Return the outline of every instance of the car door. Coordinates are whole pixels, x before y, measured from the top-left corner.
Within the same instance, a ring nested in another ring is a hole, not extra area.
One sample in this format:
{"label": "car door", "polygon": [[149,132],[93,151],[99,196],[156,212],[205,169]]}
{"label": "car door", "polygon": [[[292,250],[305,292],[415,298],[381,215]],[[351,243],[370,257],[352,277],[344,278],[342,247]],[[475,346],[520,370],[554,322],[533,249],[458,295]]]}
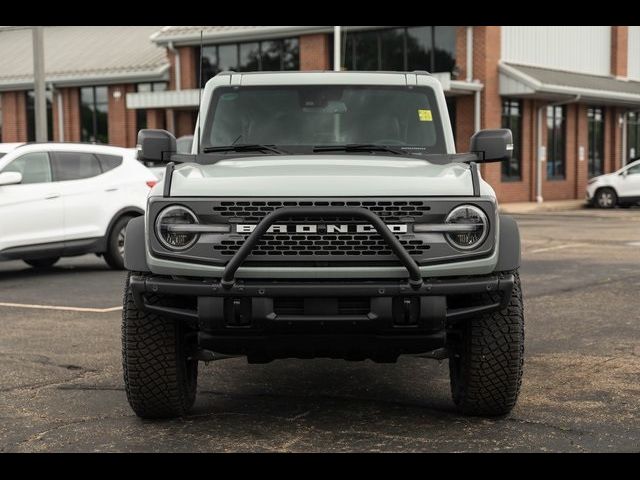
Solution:
{"label": "car door", "polygon": [[102,172],[98,160],[92,152],[56,151],[51,154],[53,176],[60,186],[64,210],[65,223],[65,241],[103,237],[105,228],[103,216],[103,204],[105,200],[104,192],[105,186],[101,184],[100,176]]}
{"label": "car door", "polygon": [[640,198],[640,163],[626,169],[626,174],[620,175],[618,177],[618,188],[617,188],[619,197],[625,198],[630,197]]}
{"label": "car door", "polygon": [[63,206],[59,185],[52,181],[52,174],[49,155],[45,152],[28,152],[17,157],[2,168],[2,172],[20,172],[23,178],[21,184],[0,186],[0,250],[19,247],[60,242],[64,241],[64,229]]}

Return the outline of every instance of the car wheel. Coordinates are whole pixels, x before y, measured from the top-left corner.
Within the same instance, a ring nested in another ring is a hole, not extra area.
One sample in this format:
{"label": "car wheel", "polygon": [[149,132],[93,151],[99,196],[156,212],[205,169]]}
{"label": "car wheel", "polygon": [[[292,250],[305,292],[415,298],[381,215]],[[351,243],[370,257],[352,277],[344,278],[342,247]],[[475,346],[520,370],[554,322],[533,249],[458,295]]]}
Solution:
{"label": "car wheel", "polygon": [[31,259],[26,259],[23,261],[34,268],[40,268],[40,269],[52,267],[61,257],[51,257],[53,258]]}
{"label": "car wheel", "polygon": [[600,208],[608,209],[616,207],[617,201],[617,197],[616,193],[613,189],[609,188],[604,188],[597,191],[595,198],[595,204]]}
{"label": "car wheel", "polygon": [[[467,320],[461,320],[448,340],[451,389],[454,402],[461,413],[468,415],[489,416],[506,415],[514,407],[520,390],[524,359],[524,312],[519,275],[517,270],[513,272],[515,279],[509,304],[505,309],[483,315]],[[492,302],[497,301],[496,294],[486,294],[488,300]]]}
{"label": "car wheel", "polygon": [[[169,418],[182,416],[188,413],[195,401],[196,395],[198,368],[198,360],[191,358],[189,352],[196,348],[188,340],[195,338],[188,327],[184,322],[164,317],[157,314],[141,311],[134,302],[129,280],[133,273],[128,274],[125,286],[123,304],[122,331],[122,358],[125,389],[128,401],[137,416],[144,418]],[[151,305],[161,305],[163,300],[159,295],[148,295],[145,300]]]}
{"label": "car wheel", "polygon": [[127,216],[119,219],[112,228],[107,241],[107,250],[104,254],[104,258],[106,262],[112,269],[119,270],[124,270],[124,247],[126,227],[132,217]]}

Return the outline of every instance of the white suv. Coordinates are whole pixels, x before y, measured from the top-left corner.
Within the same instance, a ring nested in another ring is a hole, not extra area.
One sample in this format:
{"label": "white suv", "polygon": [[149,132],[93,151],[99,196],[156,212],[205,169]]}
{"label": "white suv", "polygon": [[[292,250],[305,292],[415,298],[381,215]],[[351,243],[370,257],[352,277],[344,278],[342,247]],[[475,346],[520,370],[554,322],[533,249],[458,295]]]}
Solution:
{"label": "white suv", "polygon": [[586,191],[586,196],[587,202],[601,208],[612,208],[618,205],[624,206],[628,205],[632,205],[640,202],[640,159],[632,162],[615,172],[595,177],[589,180]]}
{"label": "white suv", "polygon": [[137,161],[133,153],[124,148],[96,145],[57,143],[24,144],[4,154],[0,159],[0,260],[21,259],[33,267],[50,267],[61,257],[93,253],[103,256],[108,265],[115,269],[123,269],[123,259],[125,227],[129,220],[144,213],[148,193],[158,180],[151,171]]}

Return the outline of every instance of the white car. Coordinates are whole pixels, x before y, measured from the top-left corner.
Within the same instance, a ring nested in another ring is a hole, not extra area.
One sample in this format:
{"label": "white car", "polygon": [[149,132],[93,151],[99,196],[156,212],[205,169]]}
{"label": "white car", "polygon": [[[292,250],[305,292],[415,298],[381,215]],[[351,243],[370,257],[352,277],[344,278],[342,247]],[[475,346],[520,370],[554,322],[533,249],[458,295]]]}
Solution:
{"label": "white car", "polygon": [[95,253],[104,258],[108,265],[115,269],[123,269],[123,259],[125,227],[130,219],[144,213],[147,195],[158,179],[126,149],[108,146],[64,143],[24,144],[10,150],[0,158],[0,260],[22,259],[31,266],[43,268],[51,266],[61,257]]}
{"label": "white car", "polygon": [[588,203],[601,208],[612,208],[618,205],[626,206],[635,204],[640,202],[640,159],[632,162],[615,172],[595,177],[589,180],[586,191],[586,198]]}

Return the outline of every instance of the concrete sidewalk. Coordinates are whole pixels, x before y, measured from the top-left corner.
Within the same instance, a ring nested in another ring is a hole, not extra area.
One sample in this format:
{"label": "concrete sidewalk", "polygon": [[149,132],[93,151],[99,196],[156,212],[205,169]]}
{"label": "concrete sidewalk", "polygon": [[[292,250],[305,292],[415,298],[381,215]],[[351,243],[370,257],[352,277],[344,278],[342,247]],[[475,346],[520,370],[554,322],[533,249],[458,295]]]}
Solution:
{"label": "concrete sidewalk", "polygon": [[586,208],[586,203],[584,199],[574,200],[546,201],[539,204],[535,202],[523,202],[503,203],[499,205],[499,210],[501,213],[514,214],[535,213],[559,211],[578,210]]}

